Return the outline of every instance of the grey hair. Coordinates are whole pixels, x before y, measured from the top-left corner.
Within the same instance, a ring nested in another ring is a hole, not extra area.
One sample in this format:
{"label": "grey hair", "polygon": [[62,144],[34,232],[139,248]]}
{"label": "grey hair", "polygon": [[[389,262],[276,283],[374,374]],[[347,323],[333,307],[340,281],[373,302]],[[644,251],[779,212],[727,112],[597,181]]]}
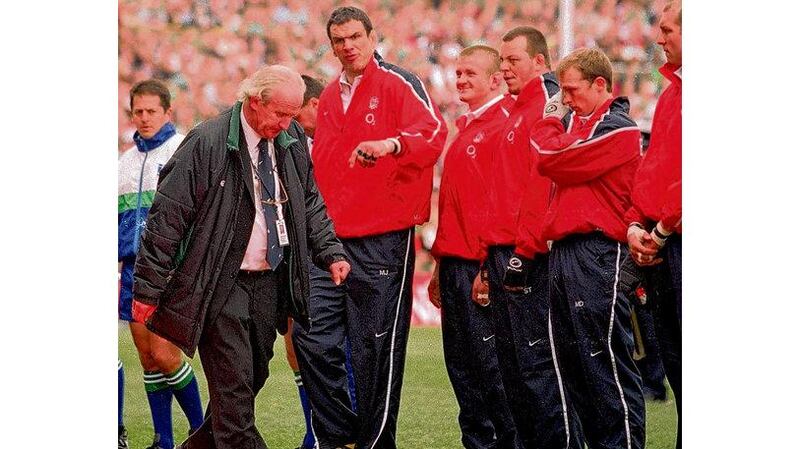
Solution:
{"label": "grey hair", "polygon": [[289,87],[294,87],[302,93],[305,89],[305,84],[299,73],[288,67],[281,65],[269,65],[263,67],[241,82],[238,89],[237,96],[238,100],[243,102],[250,97],[258,97],[264,101],[269,101],[274,90],[278,89],[283,90]]}

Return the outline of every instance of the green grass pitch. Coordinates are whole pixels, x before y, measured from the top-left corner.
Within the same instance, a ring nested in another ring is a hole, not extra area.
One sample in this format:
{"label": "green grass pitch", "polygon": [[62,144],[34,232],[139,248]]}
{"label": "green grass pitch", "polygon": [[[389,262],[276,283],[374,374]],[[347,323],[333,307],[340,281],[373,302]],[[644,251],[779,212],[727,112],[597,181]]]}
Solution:
{"label": "green grass pitch", "polygon": [[[456,449],[461,447],[457,419],[458,407],[444,367],[441,332],[439,328],[412,328],[409,340],[397,435],[398,447],[402,449]],[[304,432],[304,422],[292,373],[286,361],[283,339],[279,336],[275,346],[275,356],[270,364],[270,376],[256,401],[256,420],[258,428],[271,449],[295,449],[299,444]],[[143,449],[151,444],[153,431],[142,380],[142,371],[127,325],[121,324],[119,328],[119,354],[125,368],[125,402],[124,417],[131,449]],[[672,449],[676,424],[673,399],[671,393],[668,402],[647,402],[647,449]],[[177,403],[173,400],[173,422],[176,442],[182,441],[187,436],[188,424]],[[190,361],[198,376],[204,407],[208,400],[207,389],[199,358]]]}

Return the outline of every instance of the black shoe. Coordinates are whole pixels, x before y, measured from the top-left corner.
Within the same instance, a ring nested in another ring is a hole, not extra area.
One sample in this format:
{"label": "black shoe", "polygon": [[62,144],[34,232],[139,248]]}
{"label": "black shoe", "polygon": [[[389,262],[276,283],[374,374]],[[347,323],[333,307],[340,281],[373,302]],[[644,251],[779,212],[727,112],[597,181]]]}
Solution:
{"label": "black shoe", "polygon": [[154,436],[153,444],[145,449],[174,449],[174,446],[169,448],[161,446],[160,443],[160,436],[157,432]]}
{"label": "black shoe", "polygon": [[667,401],[667,394],[666,389],[654,389],[646,387],[642,389],[646,400],[650,400],[658,402],[663,402]]}
{"label": "black shoe", "polygon": [[126,428],[123,426],[119,426],[118,429],[118,449],[127,449],[129,448]]}

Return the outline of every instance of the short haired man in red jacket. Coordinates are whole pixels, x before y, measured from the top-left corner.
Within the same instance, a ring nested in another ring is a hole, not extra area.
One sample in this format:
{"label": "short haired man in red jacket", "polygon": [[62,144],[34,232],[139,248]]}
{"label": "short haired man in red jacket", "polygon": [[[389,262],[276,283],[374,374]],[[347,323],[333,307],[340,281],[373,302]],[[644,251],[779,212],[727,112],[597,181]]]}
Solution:
{"label": "short haired man in red jacket", "polygon": [[[535,171],[535,154],[530,151],[529,138],[530,128],[543,118],[546,104],[558,96],[559,86],[550,67],[549,49],[544,34],[529,25],[510,29],[503,37],[500,46],[502,73],[514,102],[492,154],[489,200],[486,205],[490,219],[480,239],[488,247],[484,270],[488,279],[489,295],[495,330],[495,344],[504,386],[523,447],[549,448],[554,447],[582,447],[577,425],[563,413],[567,408],[550,350],[547,322],[547,245],[543,241],[530,252],[525,252],[527,260],[534,259],[523,271],[521,283],[530,282],[530,288],[524,291],[508,291],[504,287],[508,266],[518,270],[517,244],[520,216],[544,215],[551,193],[551,180]],[[531,220],[536,228],[539,220]]]}
{"label": "short haired man in red jacket", "polygon": [[514,99],[503,96],[499,51],[484,45],[474,45],[463,49],[456,63],[456,84],[460,100],[468,105],[469,111],[456,121],[458,133],[446,152],[439,193],[437,234],[431,250],[437,264],[428,289],[431,302],[442,309],[442,333],[445,364],[460,409],[458,419],[464,446],[470,448],[518,448],[517,434],[502,382],[493,338],[495,333],[490,310],[472,301],[472,286],[486,252],[479,239],[488,218],[488,181],[492,177],[490,162]]}
{"label": "short haired man in red jacket", "polygon": [[629,104],[625,97],[614,98],[611,93],[612,65],[602,50],[594,49],[577,49],[562,60],[557,69],[563,103],[571,109],[565,116],[556,102],[551,103],[552,115],[534,125],[530,143],[539,156],[537,166],[539,172],[553,180],[555,192],[543,224],[542,238],[553,242],[549,259],[550,302],[553,336],[553,352],[571,402],[580,418],[588,447],[642,449],[645,441],[645,410],[640,377],[632,359],[633,341],[629,300],[619,289],[619,267],[627,252],[624,212],[630,206],[630,191],[634,175],[640,161],[640,131],[628,114]]}
{"label": "short haired man in red jacket", "polygon": [[[411,314],[414,261],[414,227],[429,220],[434,164],[442,152],[447,133],[446,124],[418,76],[384,61],[376,51],[377,34],[364,10],[348,6],[335,9],[328,20],[327,29],[333,51],[343,66],[341,75],[324,89],[320,97],[312,157],[320,192],[329,201],[328,210],[336,231],[352,261],[353,270],[346,286],[312,290],[310,301],[310,326],[296,326],[294,332],[298,361],[312,405],[314,430],[321,448],[344,445],[355,440],[357,448],[395,448],[396,423]],[[345,332],[351,342],[356,388],[357,417],[353,415],[348,394],[343,346]]]}
{"label": "short haired man in red jacket", "polygon": [[643,267],[648,291],[654,299],[656,318],[656,327],[661,357],[670,386],[674,393],[678,416],[677,448],[681,447],[681,313],[682,273],[681,214],[682,106],[682,54],[681,23],[682,9],[681,0],[666,4],[659,25],[658,43],[664,48],[667,61],[659,70],[670,83],[659,98],[653,120],[650,146],[636,174],[632,196],[632,204],[625,217],[629,227],[627,236],[631,256],[634,262]]}

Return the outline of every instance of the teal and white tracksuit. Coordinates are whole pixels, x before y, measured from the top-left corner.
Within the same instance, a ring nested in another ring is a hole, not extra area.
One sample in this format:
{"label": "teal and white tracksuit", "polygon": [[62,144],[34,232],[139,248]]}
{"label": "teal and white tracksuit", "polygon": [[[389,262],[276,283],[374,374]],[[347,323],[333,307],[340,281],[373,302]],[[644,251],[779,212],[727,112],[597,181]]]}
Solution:
{"label": "teal and white tracksuit", "polygon": [[140,238],[156,189],[159,172],[176,150],[185,136],[177,133],[172,123],[167,123],[152,139],[143,139],[137,132],[134,136],[135,145],[124,152],[118,159],[118,261],[122,262],[122,266],[119,299],[119,319],[132,321],[132,305],[133,269]]}

